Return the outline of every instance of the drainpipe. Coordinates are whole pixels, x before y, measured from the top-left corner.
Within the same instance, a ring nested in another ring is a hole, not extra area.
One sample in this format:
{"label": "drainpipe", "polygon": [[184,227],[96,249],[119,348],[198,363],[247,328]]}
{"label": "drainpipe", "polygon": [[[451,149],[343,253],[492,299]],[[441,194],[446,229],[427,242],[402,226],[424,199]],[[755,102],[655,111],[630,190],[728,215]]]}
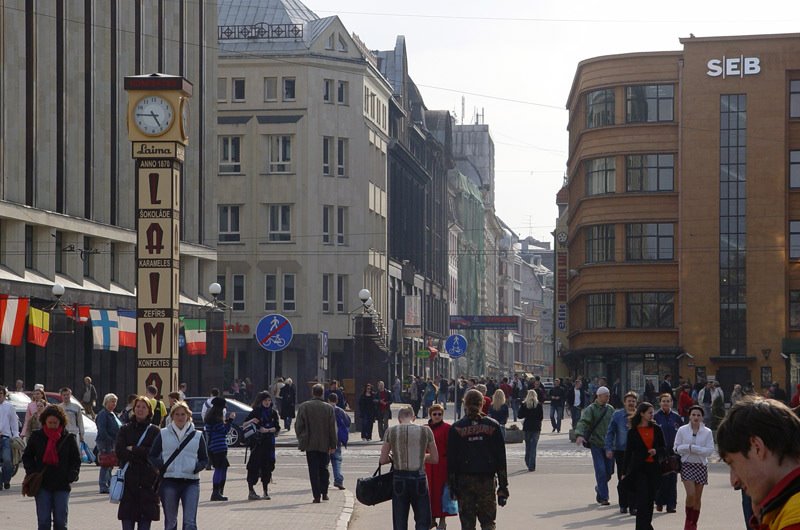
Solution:
{"label": "drainpipe", "polygon": [[[679,347],[683,346],[683,337],[684,307],[682,301],[682,237],[683,229],[682,218],[683,203],[681,195],[682,192],[680,184],[683,177],[683,142],[682,105],[684,58],[679,58],[678,63],[678,99],[677,103],[678,107],[677,111],[678,121],[678,169],[677,173],[678,177],[675,181],[678,185],[678,231],[677,229],[678,239],[673,248],[677,249],[678,275],[677,304],[680,309],[678,324],[678,337]],[[680,367],[681,361],[679,360],[677,364],[678,372],[680,372]]]}

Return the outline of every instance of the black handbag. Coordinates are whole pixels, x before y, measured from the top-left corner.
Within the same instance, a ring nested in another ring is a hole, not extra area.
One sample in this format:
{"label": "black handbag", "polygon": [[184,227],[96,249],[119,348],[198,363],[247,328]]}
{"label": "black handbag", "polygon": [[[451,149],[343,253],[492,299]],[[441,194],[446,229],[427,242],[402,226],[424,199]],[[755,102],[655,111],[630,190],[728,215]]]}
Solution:
{"label": "black handbag", "polygon": [[667,475],[680,472],[682,462],[679,454],[671,454],[664,457],[660,462],[660,468],[662,475]]}
{"label": "black handbag", "polygon": [[357,479],[356,492],[356,497],[360,503],[368,506],[372,506],[392,499],[393,493],[393,468],[386,474],[381,474],[381,467],[380,464],[372,476]]}

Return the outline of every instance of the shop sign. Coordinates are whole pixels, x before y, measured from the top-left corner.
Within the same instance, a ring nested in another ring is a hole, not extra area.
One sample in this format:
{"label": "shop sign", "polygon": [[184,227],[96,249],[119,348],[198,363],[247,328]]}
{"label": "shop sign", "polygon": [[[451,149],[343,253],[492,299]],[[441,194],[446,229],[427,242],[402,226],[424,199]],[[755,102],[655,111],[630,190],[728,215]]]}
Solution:
{"label": "shop sign", "polygon": [[760,58],[756,57],[746,57],[742,55],[737,57],[726,57],[724,56],[720,59],[712,59],[707,62],[707,75],[713,77],[721,77],[724,79],[727,77],[743,77],[747,75],[755,75],[761,72],[760,62]]}

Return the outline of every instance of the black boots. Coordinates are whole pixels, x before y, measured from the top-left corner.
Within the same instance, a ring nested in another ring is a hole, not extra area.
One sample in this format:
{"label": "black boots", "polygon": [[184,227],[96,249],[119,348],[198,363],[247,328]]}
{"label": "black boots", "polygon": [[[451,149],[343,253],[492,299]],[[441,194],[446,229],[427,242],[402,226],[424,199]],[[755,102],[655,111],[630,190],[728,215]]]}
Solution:
{"label": "black boots", "polygon": [[213,485],[213,489],[210,501],[226,501],[229,499],[223,496],[224,485],[224,481],[219,484]]}
{"label": "black boots", "polygon": [[262,498],[265,500],[271,500],[271,498],[268,493],[268,487],[266,483],[263,483],[263,494],[264,494]]}
{"label": "black boots", "polygon": [[248,500],[260,500],[261,498],[262,497],[258,496],[254,489],[253,485],[248,484],[248,488],[249,492],[248,496]]}

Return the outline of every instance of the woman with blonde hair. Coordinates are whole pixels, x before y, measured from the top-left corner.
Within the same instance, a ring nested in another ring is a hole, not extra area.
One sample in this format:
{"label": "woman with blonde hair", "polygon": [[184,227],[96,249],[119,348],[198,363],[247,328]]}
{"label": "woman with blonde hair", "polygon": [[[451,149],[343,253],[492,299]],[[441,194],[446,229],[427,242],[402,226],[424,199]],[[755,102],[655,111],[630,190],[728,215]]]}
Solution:
{"label": "woman with blonde hair", "polygon": [[501,431],[504,441],[506,436],[505,427],[507,423],[509,414],[509,409],[506,400],[505,394],[501,389],[497,389],[492,396],[492,403],[489,412],[489,416],[500,424]]}
{"label": "woman with blonde hair", "polygon": [[536,467],[536,452],[541,431],[541,427],[543,419],[543,409],[542,404],[538,399],[538,394],[535,389],[530,389],[521,405],[518,413],[518,417],[523,420],[523,428],[525,444],[525,463],[529,472],[535,471]]}
{"label": "woman with blonde hair", "polygon": [[[27,406],[21,437],[27,440],[33,430],[41,428],[41,425],[38,421],[38,415],[42,412],[38,409],[37,402],[45,400],[44,387],[40,384],[36,384],[31,397],[31,403]],[[38,425],[38,427],[32,428],[31,420],[36,420],[34,426]]]}

